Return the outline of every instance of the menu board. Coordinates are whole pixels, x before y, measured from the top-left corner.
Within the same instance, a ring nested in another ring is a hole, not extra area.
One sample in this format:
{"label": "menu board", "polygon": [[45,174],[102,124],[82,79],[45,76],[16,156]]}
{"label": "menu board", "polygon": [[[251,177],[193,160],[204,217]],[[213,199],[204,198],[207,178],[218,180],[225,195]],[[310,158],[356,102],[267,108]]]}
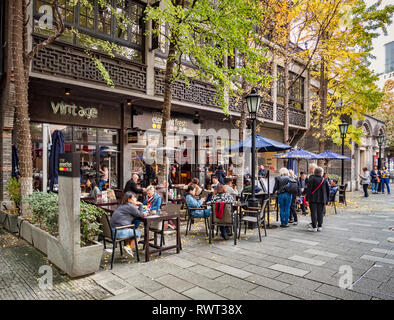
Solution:
{"label": "menu board", "polygon": [[80,155],[77,153],[65,153],[63,154],[59,154],[59,167],[58,174],[59,176],[74,177],[80,177]]}

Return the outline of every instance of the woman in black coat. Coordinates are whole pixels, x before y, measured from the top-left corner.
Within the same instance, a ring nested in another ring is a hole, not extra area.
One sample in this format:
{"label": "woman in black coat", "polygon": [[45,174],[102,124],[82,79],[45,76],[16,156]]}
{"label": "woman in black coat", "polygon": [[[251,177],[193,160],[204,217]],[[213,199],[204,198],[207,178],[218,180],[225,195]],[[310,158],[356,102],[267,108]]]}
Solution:
{"label": "woman in black coat", "polygon": [[306,197],[310,207],[311,213],[312,224],[307,230],[314,232],[318,231],[322,231],[323,218],[325,210],[325,205],[327,204],[329,197],[329,186],[327,181],[323,177],[323,169],[320,167],[316,167],[313,175],[308,178],[306,191],[307,193]]}

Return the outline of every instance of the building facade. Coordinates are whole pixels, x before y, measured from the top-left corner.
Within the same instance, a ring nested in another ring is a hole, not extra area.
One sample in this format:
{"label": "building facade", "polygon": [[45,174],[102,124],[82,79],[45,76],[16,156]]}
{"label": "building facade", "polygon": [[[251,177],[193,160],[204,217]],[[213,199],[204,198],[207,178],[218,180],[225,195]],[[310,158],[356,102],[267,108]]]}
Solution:
{"label": "building facade", "polygon": [[[66,152],[80,152],[81,166],[87,165],[91,174],[100,179],[100,169],[104,164],[110,167],[111,187],[122,188],[134,172],[145,166],[144,159],[146,147],[156,139],[149,131],[160,129],[164,86],[164,72],[165,51],[162,47],[152,50],[152,37],[143,35],[152,27],[150,22],[144,22],[143,13],[147,2],[128,0],[114,3],[134,22],[124,30],[117,29],[115,18],[95,1],[92,11],[79,4],[74,7],[69,6],[67,1],[60,3],[60,11],[67,27],[65,32],[57,41],[38,53],[32,61],[29,88],[29,109],[33,147],[32,152],[36,189],[45,189],[48,165],[46,160],[51,146],[50,136],[57,130],[63,133]],[[174,155],[175,171],[174,176],[175,182],[182,182],[199,175],[203,167],[195,164],[208,162],[214,165],[228,161],[221,149],[239,140],[236,135],[228,133],[228,138],[214,137],[215,141],[207,139],[213,134],[208,133],[201,137],[202,130],[237,129],[235,124],[240,115],[240,104],[229,98],[229,116],[224,116],[223,112],[214,102],[215,88],[209,83],[192,80],[189,86],[180,80],[174,83],[172,114],[170,132],[173,136],[170,146],[181,149],[181,154]],[[13,120],[12,99],[12,66],[9,60],[9,48],[6,44],[3,49],[4,63],[1,86],[1,110],[0,173],[1,177],[0,198],[6,198],[4,187],[11,176],[12,164]],[[272,74],[278,78],[272,84],[268,101],[263,100],[259,116],[259,133],[283,143],[283,73],[280,61],[275,61],[271,67]],[[290,134],[295,144],[309,128],[309,99],[309,71],[305,70],[292,91],[290,99]],[[28,8],[29,20],[28,30],[30,47],[44,40],[53,31],[42,25],[43,16],[50,7],[51,1],[32,0]],[[90,47],[91,38],[114,42],[123,49],[111,58],[98,47]],[[109,86],[97,68],[94,59],[100,60],[108,71],[115,86]],[[277,165],[271,154],[261,155],[259,162],[266,164],[275,170]],[[302,61],[292,63],[291,75],[299,74],[303,69]],[[6,0],[3,10],[3,20],[6,26],[10,0]],[[11,31],[5,27],[2,40],[5,45]],[[70,31],[71,26],[81,32],[78,37]],[[197,112],[200,120],[197,124],[195,118]],[[90,49],[90,57],[86,53],[86,49]],[[183,158],[184,165],[177,157]],[[11,92],[6,98],[5,92]]]}

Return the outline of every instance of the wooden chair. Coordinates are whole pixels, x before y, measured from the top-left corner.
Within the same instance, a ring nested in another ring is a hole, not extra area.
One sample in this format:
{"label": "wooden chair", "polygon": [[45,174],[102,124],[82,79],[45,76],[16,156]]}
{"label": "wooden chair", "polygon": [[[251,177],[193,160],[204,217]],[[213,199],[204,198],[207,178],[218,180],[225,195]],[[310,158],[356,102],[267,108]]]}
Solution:
{"label": "wooden chair", "polygon": [[253,209],[243,210],[243,215],[240,220],[238,237],[240,238],[240,237],[242,222],[244,222],[245,228],[245,233],[246,235],[247,225],[250,223],[256,223],[258,227],[259,236],[260,242],[262,241],[260,227],[262,223],[263,223],[265,234],[267,237],[265,218],[269,203],[269,199],[265,199],[267,200],[264,200],[262,205],[260,209],[259,210]]}
{"label": "wooden chair", "polygon": [[115,228],[115,232],[113,232],[110,223],[110,219],[108,214],[104,213],[99,219],[103,233],[99,235],[99,240],[103,240],[104,249],[106,249],[106,241],[112,242],[112,245],[111,270],[113,266],[115,256],[115,252],[118,242],[119,246],[121,255],[123,255],[122,243],[129,239],[134,239],[137,258],[138,263],[140,261],[137,241],[137,237],[133,237],[125,239],[116,239],[117,233],[120,229],[131,228],[134,230],[134,236],[136,233],[136,229],[134,224]]}
{"label": "wooden chair", "polygon": [[212,242],[212,240],[214,236],[214,226],[217,226],[232,227],[233,232],[234,244],[235,246],[237,243],[237,229],[238,217],[236,213],[232,210],[232,205],[227,203],[223,209],[223,218],[221,219],[217,218],[216,213],[216,203],[212,203],[212,212],[210,216],[209,241],[210,245]]}

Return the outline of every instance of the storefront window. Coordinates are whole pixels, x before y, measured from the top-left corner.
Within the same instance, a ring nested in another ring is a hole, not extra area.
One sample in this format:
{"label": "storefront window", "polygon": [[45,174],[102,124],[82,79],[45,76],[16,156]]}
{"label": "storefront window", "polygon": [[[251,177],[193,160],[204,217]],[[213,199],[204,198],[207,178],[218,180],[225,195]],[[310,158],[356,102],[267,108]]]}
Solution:
{"label": "storefront window", "polygon": [[[111,188],[118,188],[119,184],[119,135],[117,130],[111,129],[94,128],[88,127],[77,127],[65,125],[54,125],[47,125],[49,134],[52,134],[55,130],[59,130],[63,133],[65,145],[64,143],[65,152],[76,152],[80,153],[81,185],[83,190],[88,176],[93,177],[99,183],[102,177],[99,170],[106,166],[109,170],[109,177]],[[32,140],[33,150],[33,162],[36,184],[39,185],[38,180],[42,178],[42,174],[44,169],[42,165],[43,147],[42,141],[43,137],[43,124],[39,123],[31,123]],[[45,169],[49,172],[49,168]]]}

